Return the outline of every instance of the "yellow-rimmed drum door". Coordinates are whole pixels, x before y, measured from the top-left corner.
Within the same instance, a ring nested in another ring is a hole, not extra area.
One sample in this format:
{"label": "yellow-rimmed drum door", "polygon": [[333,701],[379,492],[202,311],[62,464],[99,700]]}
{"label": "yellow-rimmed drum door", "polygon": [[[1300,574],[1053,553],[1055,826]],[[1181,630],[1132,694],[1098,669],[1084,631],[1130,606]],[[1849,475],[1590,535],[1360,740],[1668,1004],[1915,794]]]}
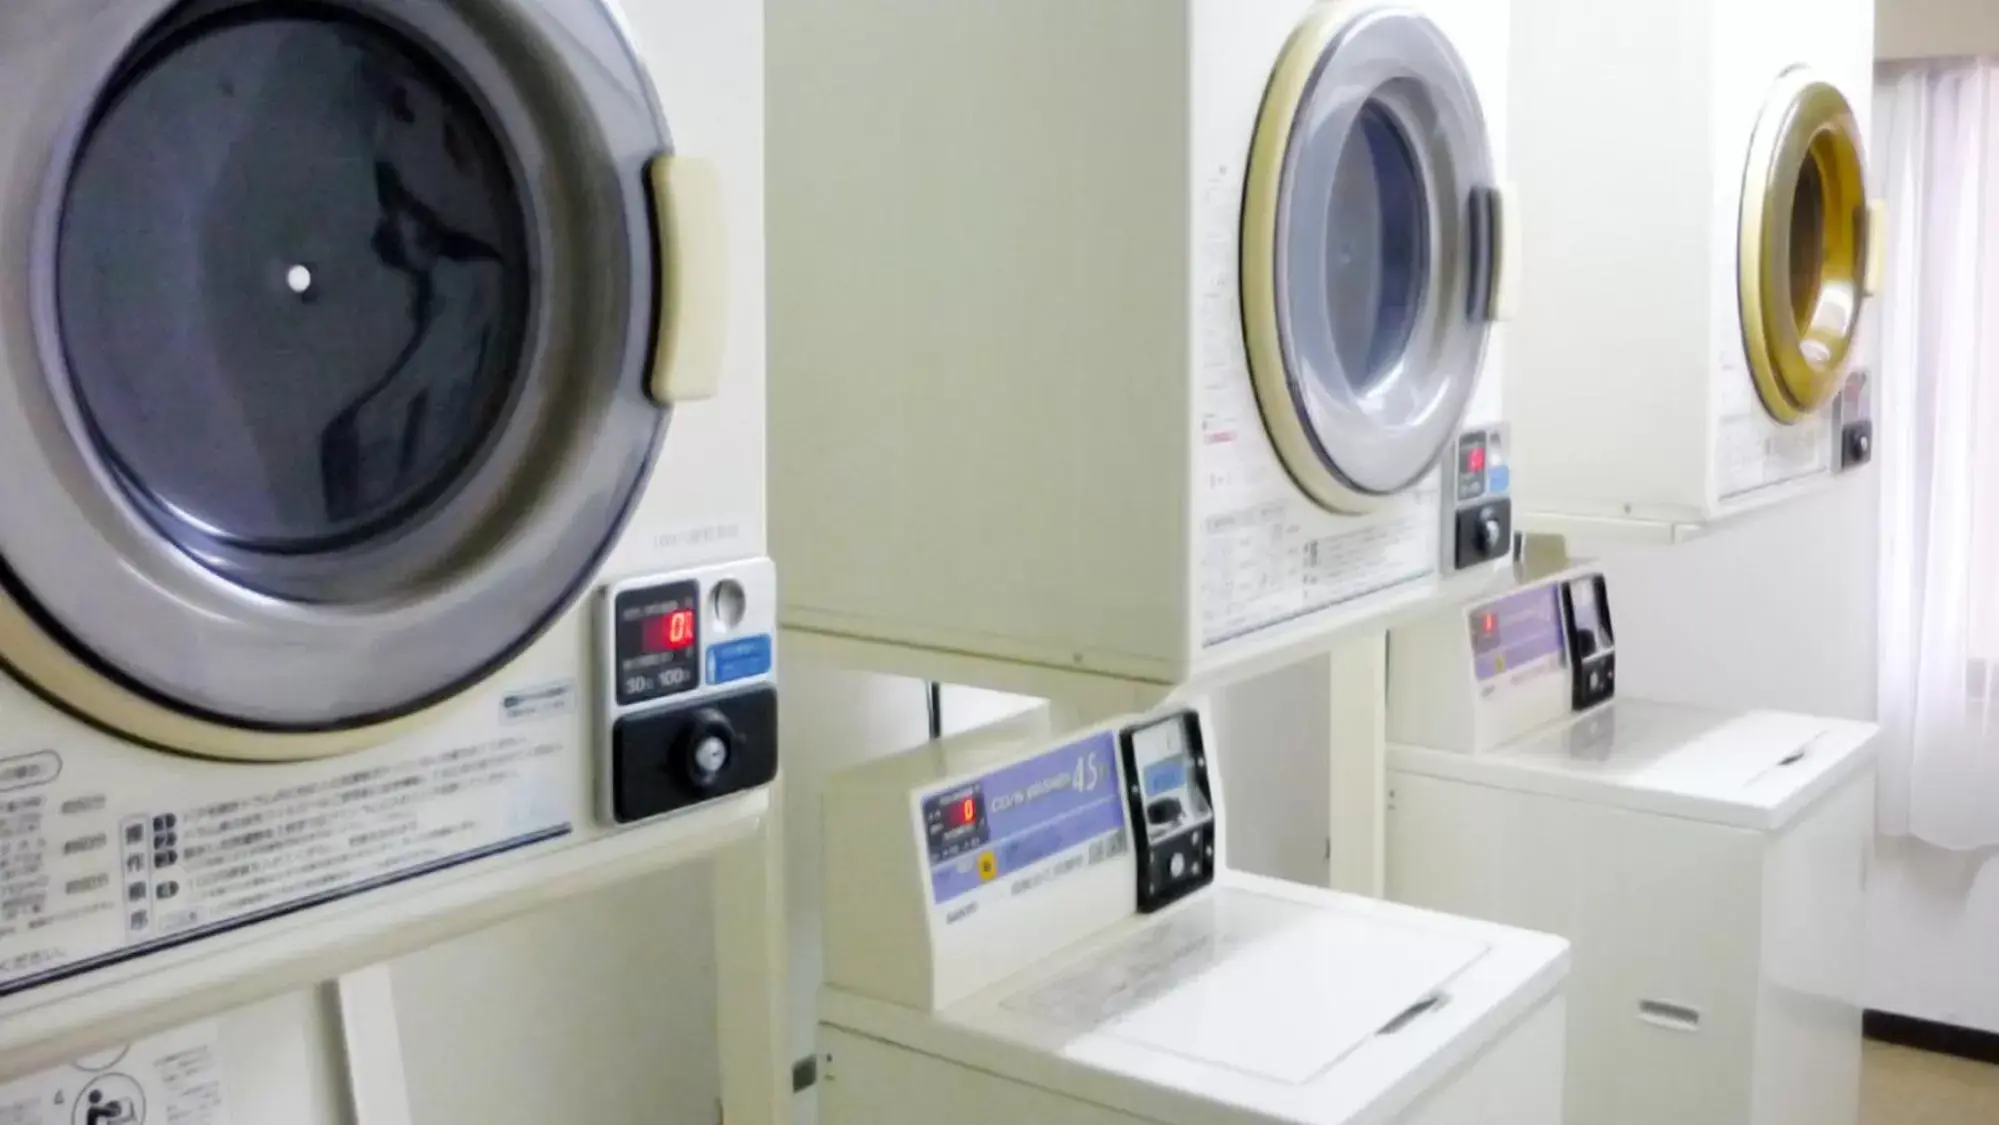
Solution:
{"label": "yellow-rimmed drum door", "polygon": [[1859,124],[1851,105],[1836,87],[1798,71],[1787,76],[1754,136],[1743,197],[1739,253],[1739,301],[1748,366],[1765,409],[1781,423],[1795,423],[1817,412],[1836,394],[1847,372],[1869,281],[1872,233]]}

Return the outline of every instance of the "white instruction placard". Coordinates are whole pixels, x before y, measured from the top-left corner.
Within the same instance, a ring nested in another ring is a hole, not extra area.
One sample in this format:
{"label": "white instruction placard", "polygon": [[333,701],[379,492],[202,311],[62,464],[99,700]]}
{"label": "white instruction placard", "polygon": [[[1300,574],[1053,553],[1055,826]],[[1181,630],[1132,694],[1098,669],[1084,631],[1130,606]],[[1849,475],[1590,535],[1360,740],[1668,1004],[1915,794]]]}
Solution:
{"label": "white instruction placard", "polygon": [[210,1020],[83,1057],[71,1063],[0,1086],[0,1125],[229,1125],[220,1055],[218,1026]]}
{"label": "white instruction placard", "polygon": [[567,834],[574,778],[572,753],[564,741],[524,730],[414,754],[383,754],[276,772],[244,769],[193,786],[137,786],[116,772],[47,751],[54,764],[32,783],[0,794],[0,997],[175,944]]}

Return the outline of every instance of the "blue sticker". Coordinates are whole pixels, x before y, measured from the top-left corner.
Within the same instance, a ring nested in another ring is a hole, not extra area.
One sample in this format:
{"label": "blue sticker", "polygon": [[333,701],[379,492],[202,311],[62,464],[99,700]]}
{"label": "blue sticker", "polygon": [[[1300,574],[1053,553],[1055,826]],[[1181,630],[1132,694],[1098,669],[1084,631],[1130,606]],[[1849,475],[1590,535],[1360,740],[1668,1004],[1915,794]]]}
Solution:
{"label": "blue sticker", "polygon": [[736,640],[710,646],[707,652],[707,682],[711,685],[720,685],[766,675],[772,670],[773,648],[772,638],[766,634]]}
{"label": "blue sticker", "polygon": [[1488,492],[1495,495],[1507,493],[1510,485],[1510,467],[1501,465],[1492,467],[1488,472],[1487,483]]}
{"label": "blue sticker", "polygon": [[1007,878],[1051,857],[1109,836],[1123,837],[1126,811],[1117,773],[1115,738],[1106,731],[987,775],[970,786],[952,790],[977,793],[975,809],[984,819],[986,842],[983,848],[932,862],[933,901],[941,906],[990,882]]}

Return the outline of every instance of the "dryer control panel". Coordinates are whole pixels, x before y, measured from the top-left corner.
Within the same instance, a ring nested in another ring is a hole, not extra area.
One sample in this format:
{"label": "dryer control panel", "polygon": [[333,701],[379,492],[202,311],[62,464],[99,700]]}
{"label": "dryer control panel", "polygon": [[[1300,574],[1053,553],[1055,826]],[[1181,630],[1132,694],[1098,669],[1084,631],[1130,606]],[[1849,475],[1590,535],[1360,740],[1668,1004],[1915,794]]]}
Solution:
{"label": "dryer control panel", "polygon": [[1511,556],[1513,541],[1512,505],[1506,427],[1496,425],[1469,430],[1461,434],[1453,450],[1453,465],[1446,469],[1444,542],[1446,571],[1464,571],[1493,563]]}
{"label": "dryer control panel", "polygon": [[777,773],[777,700],[775,684],[776,581],[770,560],[758,560],[669,575],[648,576],[617,583],[604,591],[600,610],[604,657],[603,705],[606,755],[602,772],[604,818],[620,825],[645,820],[769,783]]}
{"label": "dryer control panel", "polygon": [[1836,444],[1832,461],[1839,472],[1852,471],[1872,462],[1875,437],[1873,422],[1873,384],[1870,371],[1863,369],[1850,373],[1832,405],[1834,423],[1832,430]]}

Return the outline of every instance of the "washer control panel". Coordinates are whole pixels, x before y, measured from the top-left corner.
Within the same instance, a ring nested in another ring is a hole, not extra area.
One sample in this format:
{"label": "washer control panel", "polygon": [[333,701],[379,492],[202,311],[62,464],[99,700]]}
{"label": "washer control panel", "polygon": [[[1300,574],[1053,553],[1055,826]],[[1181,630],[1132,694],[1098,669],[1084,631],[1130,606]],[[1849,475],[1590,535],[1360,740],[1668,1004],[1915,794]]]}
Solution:
{"label": "washer control panel", "polygon": [[1121,730],[1120,747],[1134,844],[1137,854],[1137,902],[1141,912],[1150,914],[1213,882],[1216,865],[1216,819],[1203,730],[1198,712],[1182,711]]}
{"label": "washer control panel", "polygon": [[601,695],[605,729],[602,798],[605,819],[621,825],[646,820],[769,783],[776,775],[778,760],[775,673],[776,594],[774,568],[767,558],[622,581],[605,589],[599,606],[604,675]]}
{"label": "washer control panel", "polygon": [[1570,656],[1572,711],[1586,711],[1615,697],[1616,657],[1606,579],[1601,573],[1590,573],[1564,582],[1560,588],[1565,643]]}
{"label": "washer control panel", "polygon": [[1446,571],[1466,571],[1511,557],[1513,529],[1506,427],[1496,425],[1464,431],[1453,449],[1453,464],[1447,471],[1445,534]]}

